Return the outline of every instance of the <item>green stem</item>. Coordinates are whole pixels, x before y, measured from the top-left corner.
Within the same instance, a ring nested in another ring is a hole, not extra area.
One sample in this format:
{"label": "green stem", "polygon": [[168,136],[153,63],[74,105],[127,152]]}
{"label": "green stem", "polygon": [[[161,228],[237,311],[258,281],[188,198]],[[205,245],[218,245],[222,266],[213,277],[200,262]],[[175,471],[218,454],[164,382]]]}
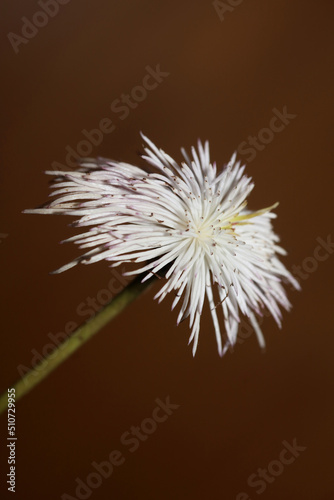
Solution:
{"label": "green stem", "polygon": [[[146,289],[147,289],[156,278],[154,276],[142,283],[141,282],[143,275],[140,275],[133,281],[129,285],[107,304],[93,317],[80,327],[69,337],[55,348],[51,353],[28,372],[12,386],[15,390],[15,401],[17,401],[43,380],[54,370],[95,334],[117,315]],[[4,412],[7,408],[7,389],[0,397],[0,414]]]}

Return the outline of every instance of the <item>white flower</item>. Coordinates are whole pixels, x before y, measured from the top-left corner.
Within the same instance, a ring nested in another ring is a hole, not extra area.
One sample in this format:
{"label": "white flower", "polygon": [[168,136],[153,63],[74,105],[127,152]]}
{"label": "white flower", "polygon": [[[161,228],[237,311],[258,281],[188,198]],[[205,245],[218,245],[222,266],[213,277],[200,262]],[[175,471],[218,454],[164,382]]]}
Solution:
{"label": "white flower", "polygon": [[[192,158],[182,149],[185,161],[179,165],[168,155],[143,136],[147,144],[143,158],[154,168],[149,172],[130,164],[104,159],[84,159],[79,170],[71,172],[46,172],[57,176],[53,182],[55,200],[43,208],[27,212],[81,216],[77,226],[94,226],[88,231],[68,239],[79,244],[79,248],[93,248],[56,272],[61,272],[79,263],[88,264],[104,259],[118,265],[123,262],[143,262],[140,268],[127,274],[147,272],[145,279],[166,268],[164,284],[155,297],[161,301],[171,291],[176,291],[172,309],[182,299],[182,305],[178,316],[177,323],[189,316],[191,333],[189,342],[193,341],[193,354],[195,354],[199,337],[201,312],[207,298],[213,321],[219,354],[223,355],[236,341],[241,312],[249,318],[258,337],[260,345],[264,346],[264,338],[253,313],[260,315],[265,307],[281,327],[281,306],[288,310],[290,305],[281,281],[288,282],[298,289],[298,283],[276,256],[286,252],[276,244],[280,238],[273,232],[271,221],[276,215],[270,212],[277,205],[255,212],[246,210],[246,199],[254,187],[250,177],[243,175],[244,169],[236,159],[235,153],[221,172],[217,174],[216,165],[210,163],[208,141],[204,146],[198,141],[198,152],[192,147]],[[223,343],[218,318],[220,308],[223,314],[226,332]]]}

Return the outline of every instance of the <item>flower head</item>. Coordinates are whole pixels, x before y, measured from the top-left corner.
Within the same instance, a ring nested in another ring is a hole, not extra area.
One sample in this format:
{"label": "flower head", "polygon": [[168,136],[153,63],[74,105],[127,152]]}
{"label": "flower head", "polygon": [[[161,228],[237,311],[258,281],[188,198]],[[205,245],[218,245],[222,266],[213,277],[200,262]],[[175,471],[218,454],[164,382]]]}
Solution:
{"label": "flower head", "polygon": [[[270,211],[277,205],[253,212],[246,209],[247,198],[254,186],[234,154],[228,164],[218,174],[215,163],[210,162],[209,145],[198,142],[198,149],[193,148],[191,157],[182,149],[184,160],[180,165],[143,135],[146,145],[144,158],[151,166],[150,171],[125,163],[100,158],[83,160],[78,170],[71,172],[46,172],[56,177],[53,183],[55,200],[43,208],[31,210],[27,212],[81,216],[76,226],[91,228],[87,231],[68,239],[89,250],[56,272],[61,272],[79,263],[88,264],[105,259],[115,266],[125,262],[142,263],[139,268],[126,274],[146,273],[144,280],[164,269],[164,284],[155,297],[162,301],[169,292],[176,292],[172,309],[182,300],[177,323],[189,317],[194,355],[198,344],[201,314],[206,299],[211,312],[220,356],[236,342],[241,313],[249,317],[262,347],[265,343],[254,313],[261,315],[266,307],[281,327],[281,306],[287,310],[291,307],[281,282],[291,283],[295,288],[299,288],[298,283],[278,259],[278,254],[284,255],[285,251],[278,245],[279,238],[273,231],[271,221],[276,215]],[[222,336],[218,318],[222,312],[226,334]]]}

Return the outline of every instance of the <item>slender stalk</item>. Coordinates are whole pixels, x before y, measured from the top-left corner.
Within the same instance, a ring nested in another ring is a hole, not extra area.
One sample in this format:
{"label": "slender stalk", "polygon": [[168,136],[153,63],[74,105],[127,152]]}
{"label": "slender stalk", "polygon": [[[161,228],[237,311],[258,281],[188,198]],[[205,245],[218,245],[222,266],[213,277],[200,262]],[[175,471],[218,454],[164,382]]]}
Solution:
{"label": "slender stalk", "polygon": [[[110,321],[145,290],[157,278],[154,276],[141,284],[142,276],[141,274],[114,298],[109,302],[93,317],[81,326],[69,337],[55,348],[51,353],[28,372],[12,386],[15,390],[15,401],[17,401],[26,394],[49,375],[54,370]],[[7,409],[7,389],[0,397],[0,414]]]}

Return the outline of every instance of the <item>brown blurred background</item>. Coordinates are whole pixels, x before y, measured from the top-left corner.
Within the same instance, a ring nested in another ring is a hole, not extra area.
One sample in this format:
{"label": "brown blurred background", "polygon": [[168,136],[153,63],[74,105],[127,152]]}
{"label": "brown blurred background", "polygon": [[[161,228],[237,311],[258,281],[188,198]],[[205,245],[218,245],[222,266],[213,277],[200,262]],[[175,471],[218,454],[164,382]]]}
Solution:
{"label": "brown blurred background", "polygon": [[[170,313],[171,299],[159,305],[152,300],[157,284],[35,389],[17,404],[17,498],[34,500],[76,498],[76,477],[85,481],[93,470],[92,462],[103,462],[114,449],[120,450],[126,460],[86,498],[107,499],[279,499],[329,500],[334,498],[333,461],[333,294],[332,290],[333,248],[320,251],[318,260],[312,257],[321,237],[325,242],[334,229],[329,203],[333,195],[333,2],[262,0],[220,3],[187,1],[177,2],[129,1],[64,1],[56,15],[54,3],[47,4],[54,17],[35,15],[42,7],[35,1],[1,1],[2,108],[1,153],[1,245],[2,279],[1,392],[18,378],[18,365],[30,366],[35,353],[44,351],[50,333],[55,335],[82,322],[89,297],[102,304],[111,275],[106,263],[78,267],[57,276],[47,274],[76,256],[79,250],[72,245],[59,246],[57,242],[73,234],[69,218],[22,215],[21,210],[39,205],[48,198],[48,179],[42,172],[58,162],[66,166],[66,146],[74,148],[85,138],[82,131],[96,129],[103,118],[112,120],[114,127],[90,153],[136,163],[142,142],[138,132],[142,131],[164,150],[179,159],[179,147],[189,148],[200,138],[210,140],[212,158],[222,165],[237,147],[245,162],[248,136],[269,137],[262,129],[270,126],[274,108],[296,116],[249,162],[248,171],[257,185],[250,199],[250,208],[259,209],[280,200],[275,227],[289,253],[284,262],[288,268],[303,266],[302,293],[288,291],[294,310],[285,314],[282,332],[270,318],[263,325],[268,350],[262,355],[254,335],[239,343],[234,353],[219,359],[209,312],[204,314],[198,352],[194,360],[187,344],[189,332],[187,322],[176,328],[176,312]],[[151,416],[158,398],[167,398],[179,406],[133,453],[119,441],[122,434]],[[127,114],[110,110],[111,103],[142,83],[148,67],[157,68],[169,75]],[[276,462],[286,442],[292,444],[294,439],[306,449],[281,471]],[[1,416],[1,484],[6,494],[6,417]],[[248,477],[269,466],[278,476],[270,476],[265,488],[247,485]],[[28,31],[22,41],[23,17],[47,25]]]}

